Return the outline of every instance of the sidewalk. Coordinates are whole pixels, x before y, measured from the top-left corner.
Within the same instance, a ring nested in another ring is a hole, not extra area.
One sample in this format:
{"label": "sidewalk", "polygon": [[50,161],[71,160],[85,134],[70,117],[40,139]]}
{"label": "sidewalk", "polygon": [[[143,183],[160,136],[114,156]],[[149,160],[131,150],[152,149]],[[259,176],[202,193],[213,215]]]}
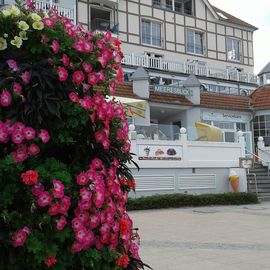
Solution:
{"label": "sidewalk", "polygon": [[233,206],[196,207],[158,210],[132,211],[130,214],[134,222],[134,227],[138,227],[141,238],[141,256],[144,262],[148,264],[155,270],[270,270],[270,202],[255,205]]}

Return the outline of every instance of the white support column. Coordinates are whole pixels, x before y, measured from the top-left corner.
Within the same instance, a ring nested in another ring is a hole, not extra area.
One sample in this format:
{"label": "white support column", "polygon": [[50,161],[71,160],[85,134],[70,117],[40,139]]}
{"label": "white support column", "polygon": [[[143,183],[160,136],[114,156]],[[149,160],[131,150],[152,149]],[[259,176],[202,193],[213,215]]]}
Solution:
{"label": "white support column", "polygon": [[245,138],[242,131],[238,131],[237,133],[238,139],[238,141],[241,145],[241,157],[245,157],[245,146],[246,148]]}

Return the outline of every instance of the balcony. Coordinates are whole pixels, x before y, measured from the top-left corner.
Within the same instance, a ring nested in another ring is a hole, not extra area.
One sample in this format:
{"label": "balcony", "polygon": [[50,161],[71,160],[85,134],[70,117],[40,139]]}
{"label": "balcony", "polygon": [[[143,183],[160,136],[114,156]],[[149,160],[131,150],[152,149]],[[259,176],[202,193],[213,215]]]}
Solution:
{"label": "balcony", "polygon": [[42,1],[37,1],[39,0],[35,1],[34,0],[36,8],[39,9],[43,10],[43,11],[47,12],[51,9],[55,9],[59,15],[61,15],[73,21],[74,22],[76,22],[76,10],[74,5],[74,8],[68,8],[64,7],[52,2],[53,1],[48,2]]}
{"label": "balcony", "polygon": [[93,32],[96,31],[106,31],[108,30],[112,32],[112,34],[118,34],[118,24],[115,24],[114,22],[104,19],[98,18],[96,18],[91,21],[91,29]]}
{"label": "balcony", "polygon": [[146,55],[140,55],[133,53],[129,54],[125,54],[121,64],[132,66],[141,66],[147,68],[151,68],[153,69],[179,73],[190,74],[207,77],[235,81],[249,83],[258,84],[258,78],[255,74],[241,72],[234,68],[228,69],[217,69],[209,67],[206,63],[204,63],[197,61],[185,62],[181,63],[181,62],[168,61],[162,58],[158,57],[153,57]]}

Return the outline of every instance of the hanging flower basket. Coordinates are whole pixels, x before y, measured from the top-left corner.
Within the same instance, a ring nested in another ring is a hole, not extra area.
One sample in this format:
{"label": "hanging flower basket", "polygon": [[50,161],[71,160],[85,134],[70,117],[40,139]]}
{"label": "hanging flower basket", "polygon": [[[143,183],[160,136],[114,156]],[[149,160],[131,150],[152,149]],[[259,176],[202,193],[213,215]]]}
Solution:
{"label": "hanging flower basket", "polygon": [[139,237],[126,210],[126,205],[129,190],[135,189],[134,180],[126,164],[132,162],[128,137],[128,124],[123,106],[106,97],[115,92],[116,84],[122,81],[123,73],[121,66],[122,53],[120,49],[121,41],[111,38],[111,32],[96,34],[86,31],[80,26],[75,26],[67,18],[60,16],[52,9],[47,15],[36,9],[31,1],[17,2],[17,6],[8,7],[0,11],[0,269],[16,270],[67,269],[73,270],[90,269],[138,269],[144,266],[138,254],[139,244]]}

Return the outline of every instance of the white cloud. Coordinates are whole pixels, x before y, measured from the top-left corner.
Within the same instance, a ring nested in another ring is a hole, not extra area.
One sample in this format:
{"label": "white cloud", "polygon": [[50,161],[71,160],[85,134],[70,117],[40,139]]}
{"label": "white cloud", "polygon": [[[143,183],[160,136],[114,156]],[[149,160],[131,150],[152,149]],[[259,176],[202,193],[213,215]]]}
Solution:
{"label": "white cloud", "polygon": [[252,0],[210,0],[209,2],[215,6],[246,22],[252,24],[260,29],[254,32],[254,61],[255,59],[254,68],[254,72],[257,74],[270,60],[270,42],[268,42],[270,35],[270,0],[262,0],[255,2]]}

